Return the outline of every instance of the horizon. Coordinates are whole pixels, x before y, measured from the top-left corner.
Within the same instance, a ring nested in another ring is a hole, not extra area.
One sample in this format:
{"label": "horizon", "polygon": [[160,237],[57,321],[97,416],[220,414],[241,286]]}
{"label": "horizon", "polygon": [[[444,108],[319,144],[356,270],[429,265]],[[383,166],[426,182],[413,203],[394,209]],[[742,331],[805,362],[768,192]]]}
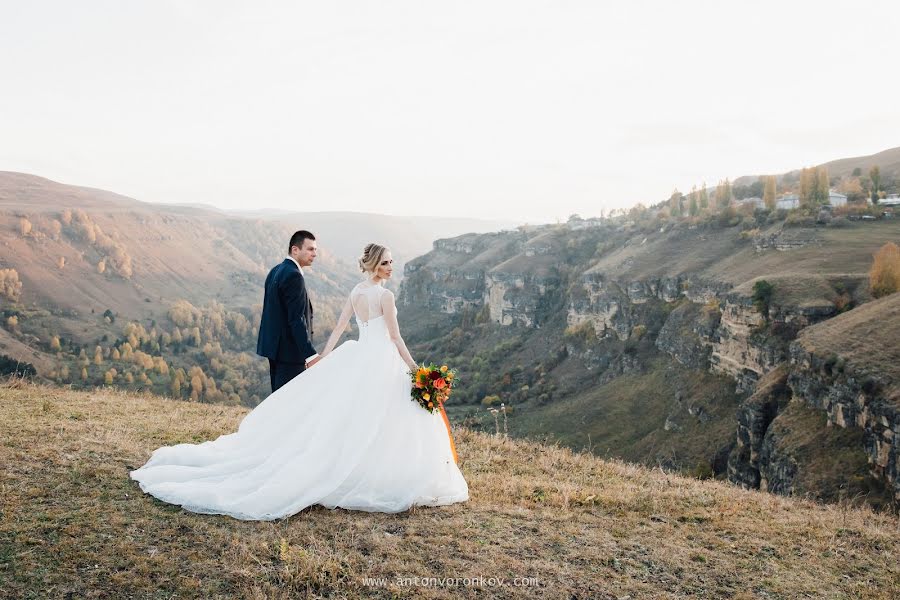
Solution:
{"label": "horizon", "polygon": [[[207,206],[229,212],[253,211],[332,212],[414,217],[448,213],[485,221],[548,223],[664,201],[672,192],[736,177],[779,173],[897,147],[900,118],[893,105],[900,83],[883,73],[900,21],[900,7],[884,1],[866,7],[873,19],[852,19],[858,8],[853,3],[762,3],[746,8],[725,7],[699,0],[674,6],[657,1],[613,10],[593,3],[501,2],[438,6],[407,2],[310,7],[278,2],[249,8],[238,3],[47,3],[10,6],[0,29],[0,50],[12,58],[4,74],[9,93],[0,95],[0,168],[109,191],[154,204]],[[874,90],[857,93],[859,82],[874,82]],[[835,84],[830,73],[847,75],[846,84]]]}

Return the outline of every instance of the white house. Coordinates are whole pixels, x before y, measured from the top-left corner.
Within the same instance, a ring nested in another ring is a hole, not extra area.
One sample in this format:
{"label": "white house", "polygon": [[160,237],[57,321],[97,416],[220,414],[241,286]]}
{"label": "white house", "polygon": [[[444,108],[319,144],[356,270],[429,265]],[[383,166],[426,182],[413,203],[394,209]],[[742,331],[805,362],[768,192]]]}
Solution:
{"label": "white house", "polygon": [[889,194],[883,199],[879,200],[879,205],[884,206],[900,206],[900,195],[896,194]]}
{"label": "white house", "polygon": [[829,191],[829,203],[832,207],[845,206],[847,203],[847,196],[839,193],[833,190]]}
{"label": "white house", "polygon": [[799,197],[795,194],[787,194],[779,198],[776,202],[776,208],[781,209],[794,209],[799,207]]}

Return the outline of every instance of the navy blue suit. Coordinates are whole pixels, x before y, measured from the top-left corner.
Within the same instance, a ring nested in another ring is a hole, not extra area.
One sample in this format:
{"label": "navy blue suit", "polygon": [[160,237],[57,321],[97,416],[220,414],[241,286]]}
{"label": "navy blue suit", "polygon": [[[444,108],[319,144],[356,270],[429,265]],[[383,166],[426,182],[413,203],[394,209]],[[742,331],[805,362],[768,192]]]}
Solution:
{"label": "navy blue suit", "polygon": [[290,258],[286,258],[283,262],[272,269],[266,278],[263,307],[256,354],[269,358],[271,384],[273,392],[305,370],[305,360],[317,353],[311,342],[313,331],[313,309],[306,290],[304,279],[297,265]]}

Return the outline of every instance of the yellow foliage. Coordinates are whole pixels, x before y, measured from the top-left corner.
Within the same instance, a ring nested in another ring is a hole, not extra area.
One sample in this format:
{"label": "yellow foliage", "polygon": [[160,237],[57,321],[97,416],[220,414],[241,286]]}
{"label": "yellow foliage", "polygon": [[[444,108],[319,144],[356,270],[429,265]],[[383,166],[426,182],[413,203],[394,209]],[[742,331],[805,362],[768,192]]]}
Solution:
{"label": "yellow foliage", "polygon": [[0,296],[4,297],[12,301],[18,300],[22,290],[22,284],[19,278],[18,272],[14,269],[0,269]]}
{"label": "yellow foliage", "polygon": [[870,285],[870,293],[877,298],[897,292],[900,288],[900,248],[892,242],[887,242],[875,253],[873,263],[869,273]]}

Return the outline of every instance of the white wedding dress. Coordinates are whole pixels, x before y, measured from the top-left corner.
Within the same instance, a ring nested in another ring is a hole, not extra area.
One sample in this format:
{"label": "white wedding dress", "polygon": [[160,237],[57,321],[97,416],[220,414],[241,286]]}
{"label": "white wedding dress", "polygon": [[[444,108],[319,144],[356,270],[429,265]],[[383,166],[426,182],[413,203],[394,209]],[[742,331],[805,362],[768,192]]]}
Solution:
{"label": "white wedding dress", "polygon": [[130,473],[144,492],[193,512],[229,515],[242,520],[272,520],[289,516],[311,505],[375,512],[402,512],[413,506],[440,506],[468,500],[468,487],[454,459],[451,438],[439,412],[430,413],[410,399],[411,384],[407,366],[388,333],[388,318],[396,327],[396,308],[387,317],[383,314],[382,295],[390,293],[381,286],[364,283],[355,287],[349,299],[359,327],[359,339],[346,342],[269,396],[243,419],[237,431],[200,444],[183,444],[158,448],[144,466]]}

